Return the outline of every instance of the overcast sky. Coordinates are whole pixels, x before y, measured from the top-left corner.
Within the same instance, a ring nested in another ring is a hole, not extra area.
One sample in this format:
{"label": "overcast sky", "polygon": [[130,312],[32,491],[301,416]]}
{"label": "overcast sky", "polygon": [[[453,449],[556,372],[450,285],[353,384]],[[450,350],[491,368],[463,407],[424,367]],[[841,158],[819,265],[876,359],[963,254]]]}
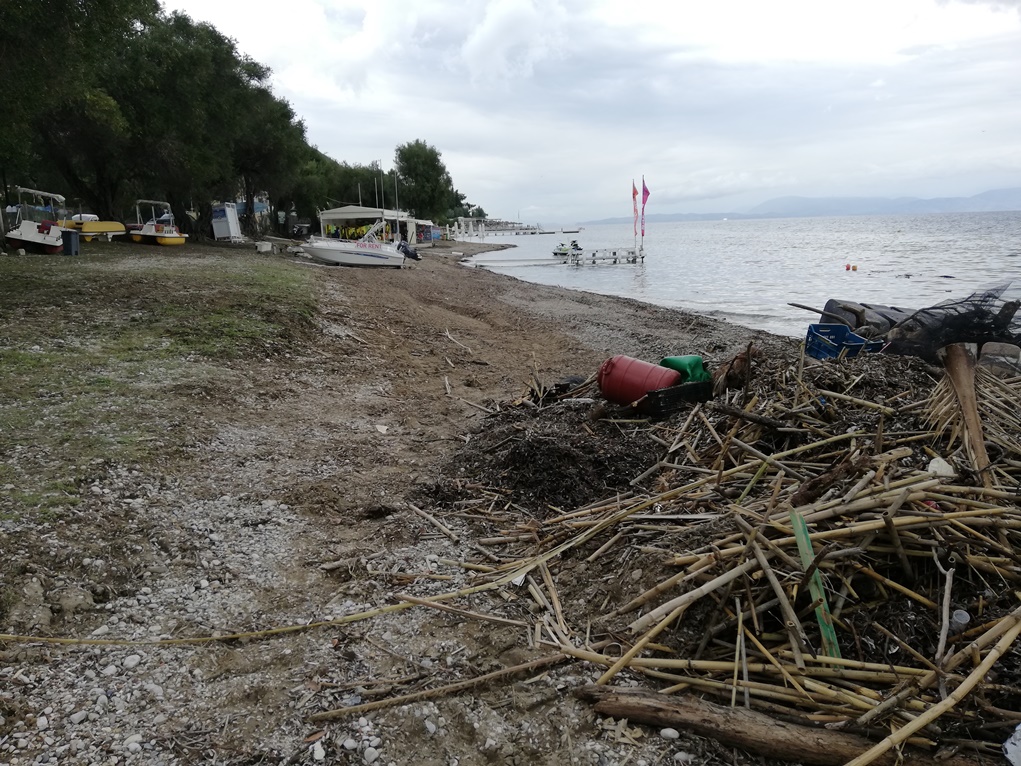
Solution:
{"label": "overcast sky", "polygon": [[211,23],[254,59],[273,68],[272,87],[305,120],[309,141],[338,161],[392,165],[395,146],[420,138],[439,150],[457,188],[493,216],[551,224],[630,214],[632,177],[640,188],[642,173],[651,192],[648,213],[739,211],[776,196],[966,196],[994,188],[1021,186],[1021,0],[318,0],[164,0],[165,7]]}

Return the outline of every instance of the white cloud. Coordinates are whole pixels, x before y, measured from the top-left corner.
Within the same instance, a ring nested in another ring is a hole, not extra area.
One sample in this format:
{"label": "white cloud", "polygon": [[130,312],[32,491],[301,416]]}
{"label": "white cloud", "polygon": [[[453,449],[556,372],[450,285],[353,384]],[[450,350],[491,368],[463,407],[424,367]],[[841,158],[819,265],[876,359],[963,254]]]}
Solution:
{"label": "white cloud", "polygon": [[283,7],[260,0],[172,0],[170,5],[217,26],[251,56],[273,68],[274,87],[307,122],[310,141],[339,160],[363,164],[380,158],[387,167],[398,144],[420,138],[439,148],[458,188],[491,213],[513,217],[519,209],[550,223],[630,213],[630,178],[646,173],[657,211],[718,209],[784,194],[968,195],[992,186],[1021,185],[1021,15],[1018,2],[946,0],[861,0],[853,4],[820,3],[816,0],[723,0],[713,3],[671,0],[294,0]]}

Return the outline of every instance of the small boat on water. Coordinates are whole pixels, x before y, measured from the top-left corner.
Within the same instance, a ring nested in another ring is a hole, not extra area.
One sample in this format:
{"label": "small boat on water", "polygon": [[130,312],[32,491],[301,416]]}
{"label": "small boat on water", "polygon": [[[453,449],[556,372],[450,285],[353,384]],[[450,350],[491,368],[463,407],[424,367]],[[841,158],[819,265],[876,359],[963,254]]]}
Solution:
{"label": "small boat on water", "polygon": [[[5,237],[12,247],[24,249],[29,252],[52,254],[63,253],[63,233],[66,229],[61,226],[57,219],[63,216],[58,216],[57,211],[62,210],[66,199],[61,195],[22,187],[15,187],[19,202],[14,223],[10,229],[5,233]],[[53,219],[44,219],[31,211],[36,208],[22,203],[22,195],[26,195],[33,199],[37,198],[44,201],[43,208],[53,214]],[[33,219],[39,217],[39,222]]]}
{"label": "small boat on water", "polygon": [[[137,243],[165,246],[185,245],[188,235],[180,232],[174,221],[173,213],[168,202],[142,199],[136,201],[136,215],[137,223],[127,227],[131,240]],[[141,211],[143,205],[149,206],[151,215],[146,223],[142,222],[143,217]],[[157,210],[166,211],[157,217]]]}
{"label": "small boat on water", "polygon": [[401,268],[405,263],[405,259],[420,260],[419,253],[405,241],[391,242],[380,241],[379,236],[385,231],[387,224],[382,218],[369,228],[362,237],[356,240],[328,237],[311,236],[301,247],[304,252],[316,261],[330,265]]}
{"label": "small boat on water", "polygon": [[569,246],[561,243],[553,249],[553,256],[558,258],[567,257],[574,255],[580,255],[583,251],[583,250],[576,240],[572,240]]}

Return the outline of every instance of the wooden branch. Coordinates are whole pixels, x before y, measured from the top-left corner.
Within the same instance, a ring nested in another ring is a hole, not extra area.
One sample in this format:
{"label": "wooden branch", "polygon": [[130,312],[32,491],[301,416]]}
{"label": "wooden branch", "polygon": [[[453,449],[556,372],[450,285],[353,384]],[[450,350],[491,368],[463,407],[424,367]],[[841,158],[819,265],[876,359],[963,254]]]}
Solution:
{"label": "wooden branch", "polygon": [[982,485],[987,488],[992,487],[989,471],[989,460],[985,446],[981,421],[978,413],[975,383],[975,358],[964,344],[954,343],[945,347],[946,355],[944,363],[957,397],[964,422],[966,439],[975,470],[981,473]]}
{"label": "wooden branch", "polygon": [[[729,708],[689,696],[681,697],[590,685],[579,689],[578,696],[595,704],[595,711],[600,714],[655,726],[668,726],[689,731],[764,757],[819,766],[841,766],[867,750],[871,744],[870,740],[857,735],[784,722],[762,713],[743,708]],[[874,762],[880,766],[930,766],[935,762],[931,754],[906,752],[902,759],[888,753]],[[938,762],[943,766],[982,766],[993,761],[971,756],[952,756]]]}

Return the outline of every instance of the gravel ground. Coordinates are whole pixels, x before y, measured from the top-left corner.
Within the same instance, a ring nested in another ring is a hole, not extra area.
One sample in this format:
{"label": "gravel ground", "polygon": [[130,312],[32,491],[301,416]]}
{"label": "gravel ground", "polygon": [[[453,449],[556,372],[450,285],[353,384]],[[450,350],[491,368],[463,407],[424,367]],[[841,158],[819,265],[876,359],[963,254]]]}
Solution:
{"label": "gravel ground", "polygon": [[[654,359],[673,353],[702,353],[709,361],[727,358],[754,340],[763,349],[790,349],[788,340],[637,302],[539,286],[460,266],[449,248],[430,252],[415,267],[399,271],[333,269],[297,262],[291,268],[312,272],[319,303],[315,336],[267,355],[148,372],[164,409],[147,420],[149,437],[163,446],[137,462],[101,460],[67,469],[78,476],[74,504],[40,516],[0,512],[1,573],[0,636],[0,762],[7,764],[564,764],[761,763],[703,740],[597,717],[570,692],[600,674],[582,663],[553,666],[476,689],[316,724],[315,713],[455,682],[544,656],[514,624],[483,623],[401,602],[396,593],[422,597],[469,587],[472,572],[448,562],[480,560],[470,519],[447,519],[456,543],[408,507],[440,482],[456,479],[456,456],[486,424],[484,411],[522,395],[530,377],[588,376],[612,353]],[[92,267],[143,272],[171,259],[175,269],[203,268],[216,258],[253,258],[250,254],[189,246],[189,252],[99,261]],[[4,311],[5,347],[22,352],[76,339],[53,338],[39,312]],[[2,457],[13,466],[62,461],[5,428]],[[512,620],[528,615],[525,599],[479,594],[468,607]],[[152,272],[147,290],[176,290],[173,278]],[[10,497],[18,490],[17,473],[14,478],[1,489]],[[457,243],[466,255],[481,247]]]}

